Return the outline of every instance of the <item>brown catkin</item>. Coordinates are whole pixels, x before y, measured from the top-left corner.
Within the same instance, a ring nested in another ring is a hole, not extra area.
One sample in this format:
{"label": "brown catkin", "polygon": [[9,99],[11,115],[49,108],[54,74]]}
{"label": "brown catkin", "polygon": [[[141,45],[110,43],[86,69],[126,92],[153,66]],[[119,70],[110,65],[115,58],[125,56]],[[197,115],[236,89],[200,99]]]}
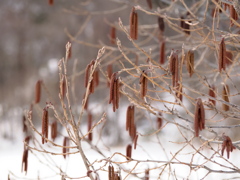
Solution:
{"label": "brown catkin", "polygon": [[113,25],[111,28],[110,38],[112,39],[110,39],[111,43],[112,44],[116,44],[116,29]]}
{"label": "brown catkin", "polygon": [[196,102],[195,113],[194,127],[195,131],[195,137],[198,137],[199,135],[199,131],[203,130],[205,127],[205,112],[203,104],[201,98],[198,98]]}
{"label": "brown catkin", "polygon": [[142,99],[146,96],[147,92],[148,79],[146,78],[147,74],[145,70],[143,70],[141,75],[140,76],[140,81],[139,82],[141,86],[140,91],[140,95]]}
{"label": "brown catkin", "polygon": [[[185,34],[190,35],[190,30],[189,32],[190,28],[190,25],[185,22],[186,21],[183,16],[181,16],[181,20],[180,25],[183,30]],[[189,20],[188,22],[190,22]]]}
{"label": "brown catkin", "polygon": [[66,92],[66,82],[64,77],[63,76],[60,82],[60,92],[62,99],[64,99]]}
{"label": "brown catkin", "polygon": [[54,0],[48,0],[48,4],[51,5],[55,4],[54,3]]}
{"label": "brown catkin", "polygon": [[152,9],[152,0],[146,0],[148,5],[149,9]]}
{"label": "brown catkin", "polygon": [[223,157],[224,152],[225,148],[227,152],[227,157],[229,160],[230,155],[230,151],[231,152],[235,149],[237,148],[232,144],[232,141],[229,136],[225,136],[223,133],[223,138],[222,149],[221,153]]}
{"label": "brown catkin", "polygon": [[26,117],[24,114],[22,117],[23,128],[23,132],[27,132],[27,125],[26,122],[27,124]]}
{"label": "brown catkin", "polygon": [[[215,98],[216,98],[215,90],[215,86],[211,86],[209,89],[209,96]],[[209,97],[209,102],[213,103],[211,104],[215,106],[216,105],[216,101],[214,99],[210,99]]]}
{"label": "brown catkin", "polygon": [[24,170],[27,175],[28,163],[28,148],[26,148],[26,150],[25,148],[23,152],[22,163],[22,173]]}
{"label": "brown catkin", "polygon": [[149,169],[146,169],[145,172],[145,180],[149,180]]}
{"label": "brown catkin", "polygon": [[92,132],[90,132],[92,127],[92,115],[89,111],[88,114],[88,140],[91,141],[92,141]]}
{"label": "brown catkin", "polygon": [[224,71],[226,67],[226,46],[224,40],[224,39],[223,37],[219,45],[219,54],[218,58],[219,66],[219,72],[221,72],[223,68]]}
{"label": "brown catkin", "polygon": [[63,156],[66,160],[66,153],[70,152],[69,151],[69,150],[70,149],[65,147],[69,146],[69,138],[65,136],[63,142],[63,146],[64,146],[62,150],[63,154]]}
{"label": "brown catkin", "polygon": [[134,125],[134,119],[135,109],[134,105],[130,105],[130,107],[129,105],[127,109],[126,122],[126,130],[130,131],[132,125]]}
{"label": "brown catkin", "polygon": [[186,64],[188,72],[190,76],[191,77],[194,72],[194,52],[190,50],[187,52],[186,59]]}
{"label": "brown catkin", "polygon": [[158,17],[158,27],[160,31],[160,32],[164,32],[165,27],[163,18],[162,17]]}
{"label": "brown catkin", "polygon": [[114,171],[114,167],[111,165],[109,165],[108,168],[108,175],[109,179],[108,177],[109,180],[114,180],[114,175],[115,177]]}
{"label": "brown catkin", "polygon": [[136,40],[138,37],[138,15],[135,11],[135,9],[133,6],[130,16],[130,37],[134,40]]}
{"label": "brown catkin", "polygon": [[113,111],[115,112],[117,108],[118,110],[119,104],[119,81],[117,77],[117,72],[115,73],[113,73],[111,77],[110,86],[110,91],[109,95],[110,93],[109,104],[111,104],[112,102],[113,107]]}
{"label": "brown catkin", "polygon": [[163,41],[161,42],[160,53],[160,64],[164,64],[165,62],[165,41]]}
{"label": "brown catkin", "polygon": [[[222,96],[223,100],[229,103],[230,101],[229,102],[229,97],[230,91],[228,85],[224,85],[223,88],[222,92]],[[224,103],[223,102],[222,107],[224,111],[228,111],[230,109],[229,105],[228,105]]]}
{"label": "brown catkin", "polygon": [[179,71],[178,68],[179,68],[178,57],[177,53],[173,52],[172,52],[170,56],[169,63],[169,69],[172,75],[172,86],[175,87],[176,87],[178,80],[179,77],[178,72]]}
{"label": "brown catkin", "polygon": [[94,86],[97,87],[99,84],[99,71],[97,70],[96,69],[93,75]]}
{"label": "brown catkin", "polygon": [[[159,130],[162,126],[162,118],[161,117],[157,117],[157,127]],[[162,116],[162,113],[159,112],[159,114],[158,112],[159,116]]]}
{"label": "brown catkin", "polygon": [[51,125],[51,137],[53,141],[56,139],[58,132],[57,123],[56,119]]}
{"label": "brown catkin", "polygon": [[134,139],[134,143],[133,141],[134,145],[134,149],[136,149],[137,145],[138,135],[136,135]]}
{"label": "brown catkin", "polygon": [[35,102],[36,104],[40,102],[41,96],[41,85],[42,81],[40,80],[38,80],[35,86]]}
{"label": "brown catkin", "polygon": [[42,144],[44,144],[44,142],[47,142],[48,134],[48,112],[47,108],[45,108],[43,109],[42,118]]}
{"label": "brown catkin", "polygon": [[[230,5],[230,17],[236,21],[238,20],[238,15],[234,7],[232,6],[234,5]],[[230,22],[231,27],[232,26],[234,25],[234,24],[232,20]]]}
{"label": "brown catkin", "polygon": [[130,143],[126,148],[126,156],[127,160],[131,159],[132,155],[132,146]]}

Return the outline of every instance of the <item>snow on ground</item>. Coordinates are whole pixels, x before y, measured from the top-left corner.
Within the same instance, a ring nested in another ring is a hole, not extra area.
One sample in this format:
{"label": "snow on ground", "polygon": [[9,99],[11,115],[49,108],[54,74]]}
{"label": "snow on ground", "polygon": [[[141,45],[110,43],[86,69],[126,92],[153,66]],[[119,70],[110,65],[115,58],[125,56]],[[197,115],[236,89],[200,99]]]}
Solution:
{"label": "snow on ground", "polygon": [[[70,156],[64,159],[62,155],[56,155],[44,154],[34,151],[34,153],[29,153],[28,171],[27,174],[21,172],[21,165],[23,150],[23,141],[24,137],[20,123],[16,123],[13,128],[6,124],[5,126],[14,131],[14,139],[12,140],[1,139],[0,150],[0,179],[7,179],[8,174],[10,174],[11,179],[38,179],[36,178],[59,180],[61,175],[59,168],[60,168],[68,175],[73,178],[85,177],[84,179],[89,179],[86,175],[86,171],[81,157],[79,153]],[[158,161],[170,161],[178,151],[182,150],[172,162],[181,162],[205,165],[215,170],[221,170],[222,168],[206,161],[206,159],[198,155],[194,156],[193,155],[195,151],[189,145],[184,148],[185,140],[181,136],[178,128],[174,124],[169,124],[161,130],[161,131],[150,136],[144,136],[155,132],[152,130],[146,131],[146,127],[141,127],[137,130],[143,136],[139,136],[137,149],[132,151],[132,158],[141,161],[151,160]],[[178,179],[188,179],[195,180],[203,178],[206,175],[207,171],[198,167],[194,167],[190,174],[190,170],[189,166],[182,164],[173,164],[165,166],[163,165],[167,163],[151,162],[126,162],[126,160],[123,156],[116,154],[112,159],[113,161],[122,162],[120,165],[122,169],[130,171],[134,168],[133,173],[139,173],[140,178],[144,178],[144,173],[146,169],[150,168],[150,180],[158,178],[160,173],[163,171],[160,179],[174,179],[175,174]],[[94,169],[103,168],[99,171],[100,179],[107,179],[107,170],[108,164],[104,166],[106,162],[102,156],[95,151],[84,141],[82,145],[86,156],[90,162],[94,164]],[[114,153],[119,153],[125,155],[126,151],[126,147],[131,141],[126,140],[122,145],[109,146],[110,150],[101,142],[97,144],[107,158],[111,157]],[[233,177],[237,177],[237,174],[216,173],[212,173],[204,179],[225,179]],[[230,155],[229,161],[239,167],[238,156],[238,150],[234,150]],[[121,109],[118,115],[120,116],[118,124],[123,127],[125,123],[125,108]],[[62,149],[57,147],[51,147],[47,144],[42,146],[52,152],[62,153]],[[227,162],[222,159],[218,153],[212,159],[217,162],[230,166]],[[140,179],[121,171],[121,175],[123,179],[131,179],[129,180]],[[214,152],[206,148],[200,150],[206,157],[210,157]],[[104,137],[104,144],[112,141],[111,137],[115,134],[110,134],[109,137]],[[195,137],[194,142],[196,149],[204,142],[200,142]],[[93,144],[96,144],[98,139],[96,133],[100,131],[95,129]],[[63,137],[56,138],[56,143],[62,145]],[[119,136],[126,136],[127,134],[124,128],[123,129]],[[82,129],[88,129],[85,124]],[[119,169],[115,164],[115,170]],[[34,146],[31,142],[29,146]],[[217,145],[213,147],[217,150]]]}

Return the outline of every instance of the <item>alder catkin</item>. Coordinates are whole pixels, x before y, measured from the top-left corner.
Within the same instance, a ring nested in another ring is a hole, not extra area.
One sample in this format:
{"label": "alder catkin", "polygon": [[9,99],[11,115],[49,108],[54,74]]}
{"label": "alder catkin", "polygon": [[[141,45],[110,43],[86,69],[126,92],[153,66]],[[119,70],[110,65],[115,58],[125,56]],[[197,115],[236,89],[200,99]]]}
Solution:
{"label": "alder catkin", "polygon": [[146,0],[148,5],[149,9],[152,9],[152,0]]}
{"label": "alder catkin", "polygon": [[110,38],[112,39],[110,39],[111,43],[112,44],[116,44],[116,29],[113,25],[111,28]]}
{"label": "alder catkin", "polygon": [[92,141],[92,132],[90,132],[90,131],[92,127],[92,115],[89,111],[88,113],[88,140],[91,141]]}
{"label": "alder catkin", "polygon": [[165,41],[163,41],[161,42],[160,53],[160,63],[161,65],[165,63]]}
{"label": "alder catkin", "polygon": [[[229,87],[228,85],[224,85],[223,88],[222,92],[222,96],[223,100],[229,103],[230,101],[229,100],[229,96],[230,92]],[[228,105],[224,103],[222,105],[224,111],[228,111],[230,109],[229,105]]]}
{"label": "alder catkin", "polygon": [[169,59],[169,70],[172,75],[172,86],[175,87],[176,87],[176,86],[178,82],[179,74],[178,76],[179,69],[178,56],[176,52],[172,52]]}
{"label": "alder catkin", "polygon": [[225,70],[226,66],[226,46],[224,40],[224,39],[223,37],[219,45],[219,54],[218,58],[219,66],[219,72],[222,72],[220,71]]}
{"label": "alder catkin", "polygon": [[135,11],[135,9],[133,6],[130,16],[130,21],[129,19],[130,25],[130,36],[133,40],[137,40],[138,36],[138,15]]}
{"label": "alder catkin", "polygon": [[63,146],[64,146],[62,150],[64,159],[66,159],[67,154],[65,154],[69,152],[69,148],[65,148],[68,146],[69,146],[70,142],[69,144],[69,138],[65,136],[63,142]]}
{"label": "alder catkin", "polygon": [[164,32],[165,27],[163,18],[162,17],[158,17],[158,27],[160,31],[160,32]]}
{"label": "alder catkin", "polygon": [[43,145],[46,141],[47,143],[48,133],[48,109],[46,108],[43,109],[42,118],[42,143]]}
{"label": "alder catkin", "polygon": [[205,129],[205,112],[203,104],[201,98],[198,98],[196,102],[195,113],[194,125],[195,133],[195,137],[198,137],[199,135],[199,131],[203,131],[201,130]]}
{"label": "alder catkin", "polygon": [[50,6],[54,4],[54,0],[48,0],[48,3]]}
{"label": "alder catkin", "polygon": [[131,159],[132,155],[132,146],[130,143],[126,148],[126,156],[127,160]]}
{"label": "alder catkin", "polygon": [[41,96],[41,87],[42,81],[40,80],[38,80],[35,86],[35,102],[36,104],[40,102]]}
{"label": "alder catkin", "polygon": [[54,121],[51,125],[51,137],[53,141],[56,139],[58,132],[57,125],[57,121]]}
{"label": "alder catkin", "polygon": [[221,153],[223,157],[224,152],[225,148],[227,152],[227,157],[229,160],[230,155],[230,151],[231,152],[235,149],[237,148],[232,144],[232,141],[229,136],[225,136],[223,133],[223,138],[222,149]]}
{"label": "alder catkin", "polygon": [[141,86],[140,87],[140,96],[142,99],[146,96],[147,92],[148,79],[146,78],[147,74],[145,70],[143,70],[141,76],[140,74],[140,78],[139,82]]}

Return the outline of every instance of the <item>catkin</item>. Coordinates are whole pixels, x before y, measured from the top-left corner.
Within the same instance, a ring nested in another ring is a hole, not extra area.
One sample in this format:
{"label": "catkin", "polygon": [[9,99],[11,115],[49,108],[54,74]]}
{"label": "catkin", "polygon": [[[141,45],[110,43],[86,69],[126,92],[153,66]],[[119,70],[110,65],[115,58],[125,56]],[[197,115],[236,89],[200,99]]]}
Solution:
{"label": "catkin", "polygon": [[90,132],[92,127],[92,115],[89,111],[88,114],[88,140],[91,141],[92,141],[92,132]]}
{"label": "catkin", "polygon": [[113,112],[117,111],[115,110],[118,109],[119,105],[119,80],[117,76],[117,73],[113,73],[111,77],[110,84],[110,91],[109,95],[110,93],[109,104],[111,104],[112,102],[113,108]]}
{"label": "catkin", "polygon": [[138,15],[135,11],[135,9],[133,6],[130,16],[130,36],[133,40],[137,40],[138,36]]}
{"label": "catkin", "polygon": [[131,159],[132,155],[132,146],[130,143],[126,148],[126,156],[127,160]]}
{"label": "catkin", "polygon": [[54,121],[51,125],[51,137],[53,141],[56,139],[58,133],[57,122],[58,121]]}
{"label": "catkin", "polygon": [[149,9],[152,9],[152,0],[146,0],[148,5]]}
{"label": "catkin", "polygon": [[45,108],[43,109],[42,118],[42,143],[43,145],[46,141],[47,143],[48,133],[48,112],[47,108]]}
{"label": "catkin", "polygon": [[177,68],[179,68],[178,57],[177,53],[173,52],[172,52],[170,56],[169,63],[169,69],[172,75],[172,86],[175,87],[176,87],[176,86],[178,82],[179,77],[178,73],[179,69]]}
{"label": "catkin", "polygon": [[164,32],[165,27],[163,18],[162,17],[158,17],[158,27],[160,32]]}
{"label": "catkin", "polygon": [[146,78],[147,74],[145,70],[143,70],[141,76],[140,74],[140,78],[139,82],[141,86],[140,89],[140,96],[142,99],[146,96],[147,92],[148,79]]}
{"label": "catkin", "polygon": [[48,0],[48,4],[51,5],[55,4],[54,3],[54,0]]}
{"label": "catkin", "polygon": [[42,81],[40,80],[38,80],[35,86],[35,102],[36,104],[40,102],[41,96],[41,87]]}
{"label": "catkin", "polygon": [[160,53],[160,64],[164,64],[165,62],[165,41],[163,41],[161,42]]}
{"label": "catkin", "polygon": [[64,159],[66,159],[67,154],[65,154],[69,152],[69,148],[65,148],[68,146],[69,146],[70,142],[69,144],[69,138],[65,136],[63,142],[63,149],[62,150]]}
{"label": "catkin", "polygon": [[24,150],[22,160],[22,173],[24,170],[27,175],[28,163],[28,148],[27,148],[25,149]]}
{"label": "catkin", "polygon": [[195,137],[198,137],[199,135],[199,131],[203,131],[201,130],[205,129],[205,112],[203,104],[201,98],[198,98],[196,102],[195,113],[194,127],[195,131]]}
{"label": "catkin", "polygon": [[110,39],[111,43],[112,44],[116,44],[116,29],[113,25],[111,28],[110,38],[112,39]]}
{"label": "catkin", "polygon": [[224,39],[223,37],[219,45],[219,54],[218,58],[219,66],[219,72],[222,72],[220,71],[225,70],[226,66],[226,46],[224,40]]}
{"label": "catkin", "polygon": [[[229,102],[229,97],[230,91],[228,85],[224,85],[223,88],[222,93],[222,97],[224,101],[229,103],[230,101]],[[224,111],[228,111],[230,109],[229,105],[228,105],[224,103],[223,102],[222,107]]]}

